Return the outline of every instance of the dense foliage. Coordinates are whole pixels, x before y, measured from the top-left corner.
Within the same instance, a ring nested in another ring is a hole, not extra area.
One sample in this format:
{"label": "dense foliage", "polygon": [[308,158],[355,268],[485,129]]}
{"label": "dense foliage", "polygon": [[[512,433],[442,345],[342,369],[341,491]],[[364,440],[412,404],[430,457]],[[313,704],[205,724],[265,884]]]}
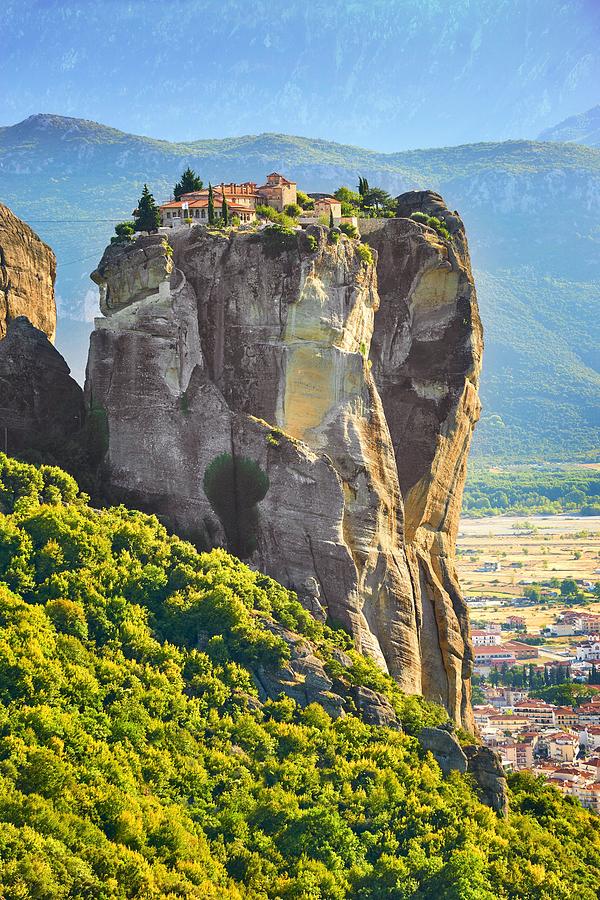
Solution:
{"label": "dense foliage", "polygon": [[135,231],[146,231],[150,233],[157,231],[160,224],[160,212],[153,195],[150,191],[147,184],[144,185],[135,215],[134,225]]}
{"label": "dense foliage", "polygon": [[342,216],[371,217],[391,217],[395,216],[396,200],[387,191],[380,187],[370,187],[367,178],[359,176],[358,183],[358,190],[354,191],[345,186],[341,186],[335,191],[333,196],[340,201]]}
{"label": "dense foliage", "polygon": [[449,232],[442,220],[435,216],[431,216],[418,211],[411,214],[410,218],[432,228],[442,237],[446,240],[450,240],[451,237]]}
{"label": "dense foliage", "polygon": [[[79,494],[74,480],[56,468],[31,466],[0,456],[0,896],[8,898],[187,898],[317,900],[429,897],[441,900],[509,898],[594,898],[600,874],[600,837],[595,818],[533,779],[515,781],[515,813],[504,821],[478,802],[467,780],[457,774],[445,779],[412,735],[426,722],[441,722],[441,710],[400,694],[389,678],[349,648],[348,636],[314,622],[288,591],[219,550],[200,555],[191,545],[167,534],[156,518],[125,509],[93,510]],[[261,703],[253,675],[258,666],[277,671],[288,646],[267,625],[275,620],[308,639],[334,676],[336,646],[346,649],[353,666],[338,676],[386,692],[409,733],[368,726],[352,714],[334,722],[319,705],[302,708],[286,697]]]}
{"label": "dense foliage", "polygon": [[173,186],[173,198],[178,201],[182,195],[202,190],[203,186],[203,181],[197,174],[197,173],[188,166],[183,172],[179,181]]}
{"label": "dense foliage", "polygon": [[490,469],[472,464],[468,474],[463,501],[463,514],[472,517],[502,515],[558,514],[564,512],[580,512],[586,515],[600,515],[600,472],[594,469],[569,467],[510,467]]}

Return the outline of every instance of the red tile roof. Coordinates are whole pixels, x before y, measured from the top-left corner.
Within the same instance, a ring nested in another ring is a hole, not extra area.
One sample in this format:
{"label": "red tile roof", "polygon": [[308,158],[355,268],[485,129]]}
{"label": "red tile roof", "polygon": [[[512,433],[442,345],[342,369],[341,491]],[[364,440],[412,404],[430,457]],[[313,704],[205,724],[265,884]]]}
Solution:
{"label": "red tile roof", "polygon": [[[183,203],[186,202],[189,209],[208,208],[208,197],[201,197],[197,199],[185,201],[169,201],[160,205],[160,210],[178,210],[183,208]],[[252,207],[237,203],[227,200],[228,209],[236,211],[249,212],[255,212]],[[216,209],[221,207],[222,203],[222,195],[214,193],[214,204]]]}

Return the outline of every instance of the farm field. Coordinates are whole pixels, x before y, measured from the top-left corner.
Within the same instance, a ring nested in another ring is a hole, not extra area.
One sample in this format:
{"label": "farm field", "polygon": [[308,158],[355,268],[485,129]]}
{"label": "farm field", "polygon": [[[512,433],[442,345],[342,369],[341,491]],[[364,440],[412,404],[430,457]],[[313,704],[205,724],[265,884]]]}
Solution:
{"label": "farm field", "polygon": [[[526,621],[528,635],[533,635],[555,621],[557,615],[568,607],[560,601],[558,586],[554,589],[558,595],[554,601],[523,607],[518,604],[506,604],[507,600],[520,598],[531,584],[571,578],[593,582],[600,581],[600,517],[559,516],[501,517],[461,520],[457,545],[457,567],[465,597],[490,597],[485,606],[470,607],[472,623],[497,622],[503,624],[511,614],[522,616]],[[580,639],[562,637],[553,639],[539,649],[540,657],[557,658]],[[600,602],[591,597],[585,611],[600,614]],[[486,564],[499,564],[499,571],[479,571]]]}

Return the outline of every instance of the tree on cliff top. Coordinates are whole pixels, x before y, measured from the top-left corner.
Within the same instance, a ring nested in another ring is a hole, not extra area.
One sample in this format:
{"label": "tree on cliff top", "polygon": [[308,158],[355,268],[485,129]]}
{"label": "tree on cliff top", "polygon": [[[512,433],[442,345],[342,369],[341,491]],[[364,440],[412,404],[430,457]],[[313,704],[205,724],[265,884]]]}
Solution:
{"label": "tree on cliff top", "polygon": [[225,226],[229,224],[229,211],[226,199],[223,193],[222,202],[221,212],[222,224]]}
{"label": "tree on cliff top", "polygon": [[135,214],[135,227],[136,231],[156,232],[160,224],[160,214],[159,209],[151,192],[145,183]]}
{"label": "tree on cliff top", "polygon": [[188,167],[182,174],[181,179],[175,185],[173,189],[173,195],[175,200],[179,200],[182,195],[196,191],[202,190],[203,186],[203,182],[202,181],[195,171]]}
{"label": "tree on cliff top", "polygon": [[382,188],[374,187],[372,188],[368,187],[362,196],[362,205],[363,209],[373,208],[378,212],[393,207],[394,202],[389,193]]}
{"label": "tree on cliff top", "polygon": [[213,184],[209,183],[208,202],[208,224],[213,225],[215,221],[215,215],[214,198],[212,185]]}

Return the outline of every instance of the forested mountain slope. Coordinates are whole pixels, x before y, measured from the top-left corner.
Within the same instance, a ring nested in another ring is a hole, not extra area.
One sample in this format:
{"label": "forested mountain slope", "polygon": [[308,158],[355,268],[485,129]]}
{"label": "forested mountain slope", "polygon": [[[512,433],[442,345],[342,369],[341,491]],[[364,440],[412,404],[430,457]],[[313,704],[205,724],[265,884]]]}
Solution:
{"label": "forested mountain slope", "polygon": [[482,385],[483,415],[475,440],[475,452],[511,456],[567,456],[591,451],[600,442],[600,426],[595,398],[600,390],[597,351],[600,340],[597,305],[600,288],[600,228],[596,211],[600,194],[600,151],[572,144],[517,141],[385,154],[327,142],[272,134],[177,144],[137,137],[88,121],[43,115],[0,130],[0,198],[27,221],[53,246],[58,258],[59,343],[81,379],[87,350],[85,330],[70,321],[92,316],[97,295],[88,278],[110,236],[115,222],[129,216],[145,180],[159,199],[168,196],[183,167],[190,163],[206,181],[263,179],[267,172],[279,169],[309,190],[332,190],[341,184],[355,185],[359,174],[395,193],[417,187],[437,189],[465,221],[476,271],[487,347]]}
{"label": "forested mountain slope", "polygon": [[[416,738],[424,724],[443,722],[445,715],[438,707],[402,695],[390,680],[350,648],[346,634],[316,623],[285,589],[219,550],[199,555],[191,545],[167,534],[155,518],[123,508],[92,510],[71,478],[56,468],[31,466],[0,456],[0,894],[7,897],[68,898],[200,898],[324,900],[436,897],[448,900],[595,898],[600,872],[600,833],[594,816],[528,776],[512,778],[512,810],[504,820],[478,801],[467,778],[456,773],[445,778]],[[270,696],[289,670],[307,673],[297,698]],[[388,726],[371,724],[360,699],[376,697]]]}

